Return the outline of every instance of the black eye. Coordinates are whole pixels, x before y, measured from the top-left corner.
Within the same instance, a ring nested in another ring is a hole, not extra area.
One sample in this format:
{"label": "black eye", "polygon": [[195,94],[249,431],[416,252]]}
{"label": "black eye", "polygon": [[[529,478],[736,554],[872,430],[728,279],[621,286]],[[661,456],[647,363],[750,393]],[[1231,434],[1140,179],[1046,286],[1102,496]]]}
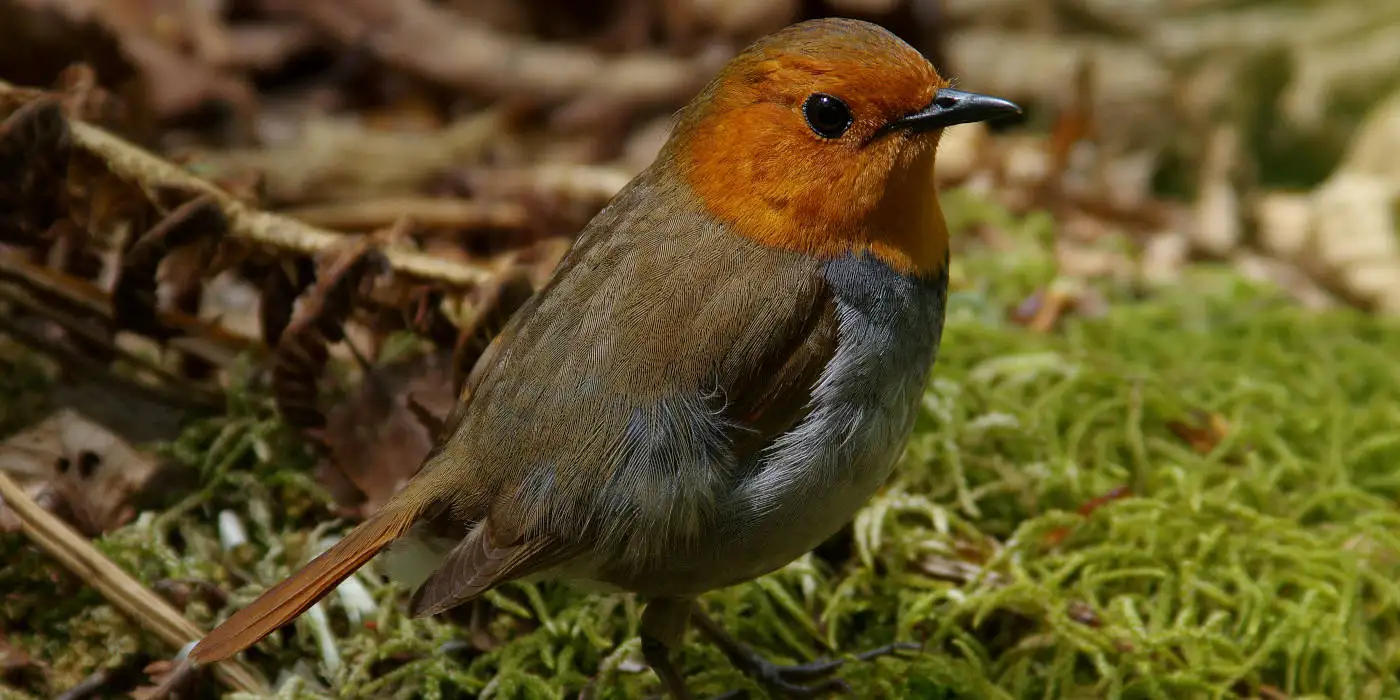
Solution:
{"label": "black eye", "polygon": [[810,96],[803,105],[803,113],[810,128],[821,137],[831,139],[839,137],[849,128],[853,120],[852,114],[844,102],[831,95],[817,93]]}

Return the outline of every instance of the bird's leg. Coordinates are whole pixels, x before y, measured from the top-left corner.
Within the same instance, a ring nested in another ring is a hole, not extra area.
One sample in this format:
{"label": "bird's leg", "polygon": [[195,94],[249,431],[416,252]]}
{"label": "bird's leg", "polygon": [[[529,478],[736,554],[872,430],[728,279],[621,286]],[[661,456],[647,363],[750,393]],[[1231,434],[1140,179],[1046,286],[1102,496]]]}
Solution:
{"label": "bird's leg", "polygon": [[663,598],[649,601],[643,613],[640,632],[641,644],[645,660],[660,679],[665,690],[676,700],[694,700],[692,695],[670,657],[670,653],[681,641],[694,603],[689,599]]}
{"label": "bird's leg", "polygon": [[[844,659],[827,659],[799,665],[783,666],[772,663],[738,641],[703,612],[698,605],[694,605],[690,615],[697,628],[728,657],[736,668],[766,686],[772,693],[792,698],[809,698],[836,692],[850,692],[850,687],[842,679],[829,677],[845,663]],[[856,656],[858,660],[865,661],[908,649],[918,649],[916,644],[896,643],[868,651]],[[817,680],[821,681],[806,686],[800,683]]]}

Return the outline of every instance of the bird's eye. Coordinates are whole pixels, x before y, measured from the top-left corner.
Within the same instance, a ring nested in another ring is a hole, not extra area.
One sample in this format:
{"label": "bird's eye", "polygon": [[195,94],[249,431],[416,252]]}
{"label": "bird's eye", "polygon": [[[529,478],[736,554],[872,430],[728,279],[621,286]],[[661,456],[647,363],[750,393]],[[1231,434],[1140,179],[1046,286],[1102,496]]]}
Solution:
{"label": "bird's eye", "polygon": [[851,112],[843,101],[833,96],[821,93],[817,93],[810,96],[803,105],[803,113],[810,128],[819,136],[830,139],[838,138],[845,133],[852,123],[853,119]]}

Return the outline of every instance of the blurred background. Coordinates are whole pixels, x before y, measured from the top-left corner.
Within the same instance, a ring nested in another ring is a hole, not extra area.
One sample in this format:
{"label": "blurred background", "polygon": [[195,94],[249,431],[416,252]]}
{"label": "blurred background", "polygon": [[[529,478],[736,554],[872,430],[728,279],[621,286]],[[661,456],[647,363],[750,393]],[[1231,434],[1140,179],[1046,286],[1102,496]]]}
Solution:
{"label": "blurred background", "polygon": [[[0,576],[0,680],[26,697],[96,697],[181,676],[166,659],[201,627],[274,580],[325,535],[323,523],[370,513],[412,472],[453,400],[453,388],[509,314],[546,277],[577,231],[659,151],[674,115],[732,54],[752,40],[800,19],[837,15],[879,22],[919,49],[961,88],[1013,99],[1027,110],[1019,122],[956,127],[944,136],[937,165],[955,238],[955,303],[983,323],[1013,328],[1003,346],[971,330],[957,337],[990,355],[1027,337],[1060,334],[1067,319],[1113,319],[1116,306],[1195,288],[1203,269],[1270,290],[1301,311],[1388,316],[1400,307],[1400,4],[1389,0],[94,0],[0,0],[0,382],[0,472],[12,478],[0,518],[13,566]],[[1157,484],[1146,472],[1012,478],[998,467],[970,463],[967,489],[918,491],[968,518],[968,532],[937,537],[1007,542],[1019,521],[1056,508],[1088,516],[1101,504]],[[319,658],[323,681],[344,667],[358,669],[346,697],[403,696],[412,643],[397,657],[348,642],[338,652],[324,614],[299,641],[273,641],[278,653],[199,686],[205,694],[261,688],[298,657]],[[636,664],[609,646],[627,639],[626,629],[604,628],[570,661],[478,664],[465,673],[433,666],[450,692],[479,693],[503,667],[521,670],[506,696],[541,697]],[[1310,664],[1301,652],[1271,671],[1223,672],[1204,680],[1258,698],[1375,684],[1283,669]],[[533,629],[541,609],[576,610],[574,598],[496,599],[471,622],[473,655]],[[1190,413],[1192,422],[1157,425],[1205,459],[1235,430],[1205,388],[1160,413]],[[804,622],[803,632],[761,631],[771,643],[807,653],[864,636]],[[877,542],[847,533],[822,557],[880,571]],[[987,561],[989,549],[951,547],[928,575],[966,585],[968,560]],[[60,574],[61,562],[118,561],[134,578],[122,584],[115,573]],[[797,573],[790,603],[800,612],[831,593]],[[82,611],[50,606],[54,580],[84,594]],[[377,614],[367,592],[346,604],[354,623]],[[1020,411],[1025,398],[998,394],[982,407]],[[1056,671],[1040,669],[1021,690],[1043,690]],[[968,505],[1026,490],[999,509]],[[1230,326],[1238,337],[1287,333]],[[942,463],[928,444],[915,462]],[[434,625],[425,640],[457,640]],[[133,631],[115,612],[146,619]],[[1367,645],[1369,617],[1353,641]],[[1389,602],[1365,614],[1392,616]],[[77,535],[52,535],[58,521]]]}
{"label": "blurred background", "polygon": [[1286,285],[1308,301],[1400,309],[1400,278],[1393,223],[1400,116],[1400,10],[1384,0],[1253,2],[1245,0],[833,0],[620,0],[583,4],[552,0],[500,1],[7,0],[1,7],[0,76],[14,85],[57,88],[91,121],[257,195],[258,204],[334,230],[367,230],[386,225],[398,213],[416,220],[407,236],[478,256],[574,232],[601,200],[648,163],[666,136],[670,117],[738,46],[804,17],[844,15],[877,21],[908,40],[966,88],[1007,96],[1028,108],[1028,122],[1007,138],[987,140],[980,127],[958,129],[941,162],[947,183],[990,193],[1015,211],[1037,208],[1053,212],[1067,237],[1129,236],[1147,252],[1154,276],[1193,255],[1224,259]]}

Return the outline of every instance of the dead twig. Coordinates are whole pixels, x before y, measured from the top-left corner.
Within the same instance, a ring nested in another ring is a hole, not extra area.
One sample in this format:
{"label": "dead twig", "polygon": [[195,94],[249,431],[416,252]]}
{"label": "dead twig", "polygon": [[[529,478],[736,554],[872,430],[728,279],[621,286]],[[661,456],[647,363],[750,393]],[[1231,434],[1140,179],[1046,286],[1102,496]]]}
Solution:
{"label": "dead twig", "polygon": [[477,161],[509,126],[509,110],[490,108],[463,117],[439,129],[426,132],[372,130],[357,120],[324,118],[307,121],[293,140],[265,148],[192,153],[201,172],[209,171],[214,179],[250,172],[258,174],[269,199],[275,202],[333,200],[379,197],[419,190],[448,168]]}
{"label": "dead twig", "polygon": [[548,164],[530,167],[493,169],[466,173],[465,183],[474,193],[495,198],[512,198],[526,196],[554,198],[591,207],[595,207],[610,200],[633,178],[634,174],[612,166],[568,164]]}
{"label": "dead twig", "polygon": [[419,227],[445,229],[522,229],[529,223],[529,214],[521,204],[510,202],[489,202],[429,197],[385,197],[306,206],[280,211],[285,215],[315,226],[339,230],[368,230],[388,228],[404,217]]}
{"label": "dead twig", "polygon": [[[110,299],[104,291],[92,283],[40,265],[32,264],[14,255],[0,254],[0,282],[10,282],[47,306],[60,307],[71,314],[98,319],[108,326],[114,324]],[[267,353],[264,347],[248,338],[232,333],[222,326],[173,310],[158,310],[159,323],[164,327],[178,330],[182,334],[166,342],[170,347],[220,366],[230,365],[240,353],[249,353],[258,358]]]}
{"label": "dead twig", "polygon": [[[223,406],[222,396],[217,392],[190,382],[142,356],[128,351],[91,325],[35,300],[18,290],[0,284],[0,300],[22,307],[31,313],[55,322],[65,330],[94,347],[100,347],[143,371],[148,372],[160,381],[159,386],[131,380],[128,385],[144,394],[169,405],[192,408],[201,411],[217,410]],[[55,352],[56,348],[37,334],[28,332],[16,324],[0,321],[0,330],[35,348]],[[73,353],[66,358],[77,364],[69,369],[103,373],[92,367],[93,360],[78,353]]]}
{"label": "dead twig", "polygon": [[[229,236],[276,249],[314,255],[331,248],[345,239],[343,235],[317,228],[292,219],[256,209],[235,199],[222,189],[174,164],[95,126],[69,118],[68,122],[74,147],[87,151],[102,161],[117,176],[139,184],[148,191],[163,190],[179,190],[211,195],[229,222]],[[472,286],[493,278],[495,272],[489,269],[399,248],[386,248],[383,253],[393,271],[409,277],[461,287]],[[0,96],[16,90],[15,86],[0,80]]]}
{"label": "dead twig", "polygon": [[587,48],[500,33],[487,24],[421,0],[384,3],[373,0],[316,0],[287,4],[291,10],[345,44],[363,46],[387,64],[455,88],[493,97],[524,96],[553,101],[584,98],[630,107],[676,104],[693,94],[728,55],[724,50],[696,59],[685,59],[640,50],[611,58]]}
{"label": "dead twig", "polygon": [[[202,631],[162,599],[99,552],[84,538],[69,526],[34,502],[19,485],[0,471],[0,496],[20,520],[25,534],[37,545],[58,560],[63,566],[101,594],[103,598],[135,622],[175,648],[180,648],[204,636]],[[238,660],[226,660],[212,669],[221,681],[235,690],[257,694],[268,693],[267,684],[252,668]]]}

